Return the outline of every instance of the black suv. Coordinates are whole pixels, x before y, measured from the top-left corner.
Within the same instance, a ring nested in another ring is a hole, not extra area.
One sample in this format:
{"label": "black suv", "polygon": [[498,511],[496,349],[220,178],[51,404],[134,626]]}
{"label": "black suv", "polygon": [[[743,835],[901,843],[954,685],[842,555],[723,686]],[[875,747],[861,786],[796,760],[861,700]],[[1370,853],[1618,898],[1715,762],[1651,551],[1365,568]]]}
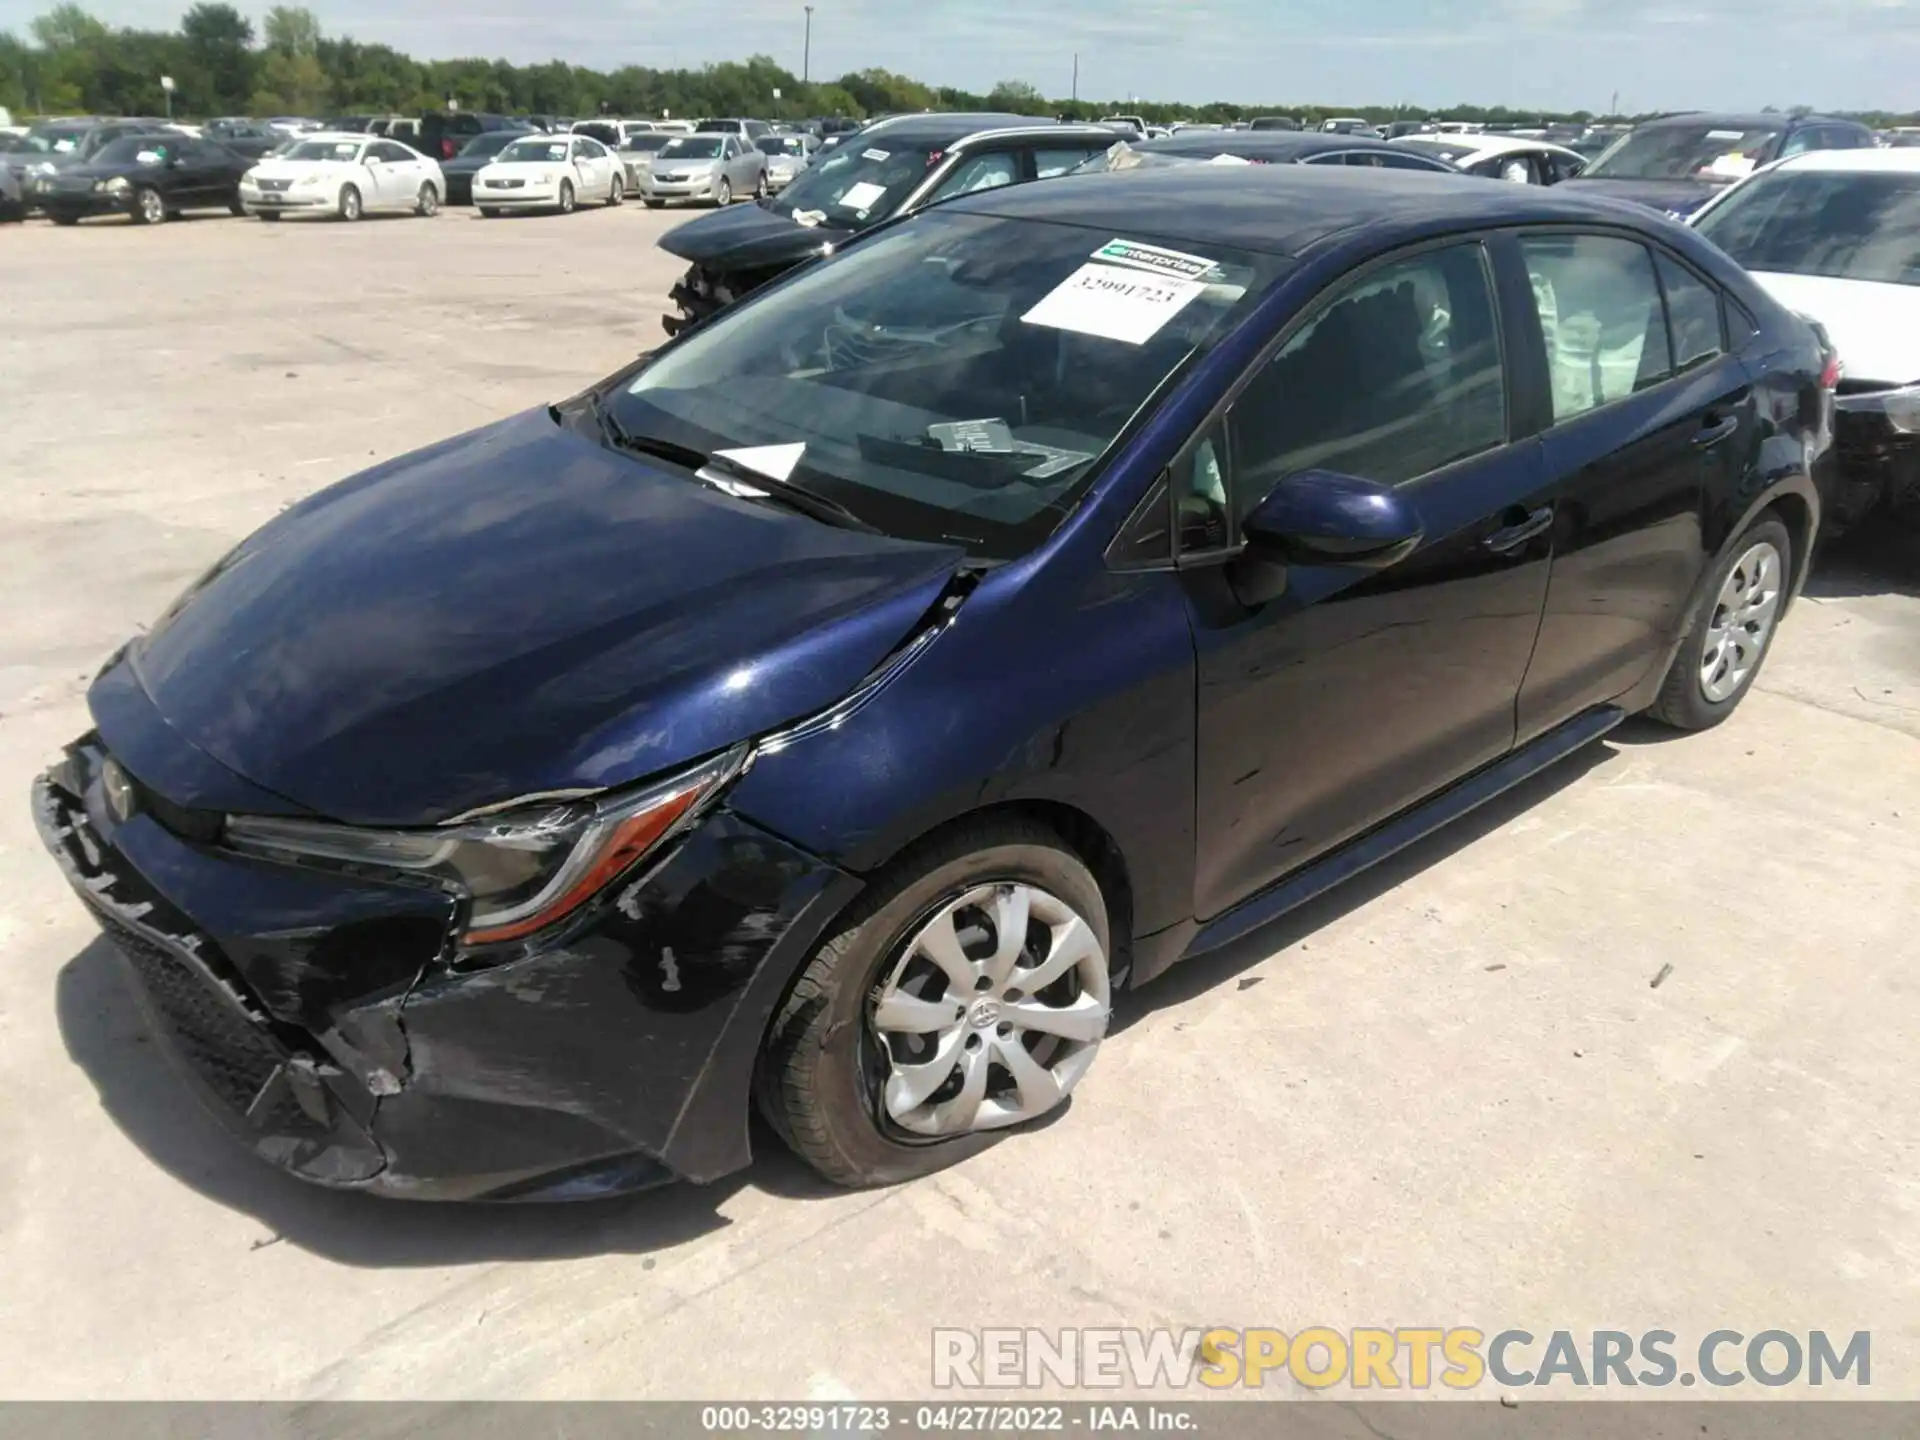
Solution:
{"label": "black suv", "polygon": [[420,117],[418,138],[408,140],[418,150],[437,161],[452,160],[473,137],[485,132],[500,130],[523,130],[527,128],[524,122],[497,114],[462,112],[425,112]]}
{"label": "black suv", "polygon": [[1721,190],[1768,162],[1815,149],[1872,149],[1876,143],[1871,131],[1855,121],[1814,115],[1750,114],[1716,114],[1689,112],[1644,123],[1603,152],[1571,185],[1605,192],[1685,219]]}

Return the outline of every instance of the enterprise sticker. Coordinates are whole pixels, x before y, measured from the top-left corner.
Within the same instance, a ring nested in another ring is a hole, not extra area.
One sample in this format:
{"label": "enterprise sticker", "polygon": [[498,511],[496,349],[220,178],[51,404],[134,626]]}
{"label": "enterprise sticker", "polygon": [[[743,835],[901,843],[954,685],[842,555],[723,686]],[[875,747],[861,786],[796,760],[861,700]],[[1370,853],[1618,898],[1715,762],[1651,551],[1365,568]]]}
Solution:
{"label": "enterprise sticker", "polygon": [[1186,279],[1200,279],[1215,269],[1215,262],[1199,256],[1116,238],[1095,252],[1091,258],[1106,264],[1123,266]]}

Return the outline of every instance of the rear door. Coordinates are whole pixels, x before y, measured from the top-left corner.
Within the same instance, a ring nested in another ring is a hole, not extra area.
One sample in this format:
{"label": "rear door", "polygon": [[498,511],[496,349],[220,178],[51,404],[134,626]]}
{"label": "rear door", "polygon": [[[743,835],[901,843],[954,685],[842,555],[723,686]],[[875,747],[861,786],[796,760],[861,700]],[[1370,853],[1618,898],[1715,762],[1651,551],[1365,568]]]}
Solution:
{"label": "rear door", "polygon": [[[1549,571],[1550,524],[1537,440],[1513,440],[1516,406],[1508,395],[1503,321],[1525,297],[1500,296],[1486,245],[1470,238],[1398,253],[1337,282],[1294,326],[1233,402],[1224,421],[1173,472],[1175,519],[1198,659],[1196,914],[1208,920],[1294,869],[1507,752],[1514,743],[1514,708],[1537,632]],[[1329,564],[1251,569],[1244,555],[1208,567],[1205,556],[1237,551],[1242,517],[1286,476],[1307,469],[1337,470],[1409,490],[1426,529],[1416,551],[1384,571]]]}
{"label": "rear door", "polygon": [[1585,708],[1618,698],[1663,662],[1707,558],[1702,524],[1710,491],[1725,480],[1758,434],[1755,403],[1745,366],[1727,351],[1720,292],[1671,256],[1629,233],[1554,230],[1521,233],[1502,256],[1520,269],[1535,305],[1527,339],[1545,375],[1542,451],[1557,514],[1553,567],[1536,650],[1521,693],[1516,724],[1522,742]]}
{"label": "rear door", "polygon": [[391,140],[375,141],[369,148],[370,153],[376,154],[381,162],[378,172],[381,202],[392,207],[413,203],[422,182],[424,168],[415,151]]}

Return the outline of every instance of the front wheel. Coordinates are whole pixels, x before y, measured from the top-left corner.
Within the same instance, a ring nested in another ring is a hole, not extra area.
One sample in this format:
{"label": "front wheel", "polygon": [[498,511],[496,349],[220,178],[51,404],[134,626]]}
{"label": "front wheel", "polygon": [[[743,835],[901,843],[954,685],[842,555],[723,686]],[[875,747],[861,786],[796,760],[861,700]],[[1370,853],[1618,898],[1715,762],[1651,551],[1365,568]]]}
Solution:
{"label": "front wheel", "polygon": [[1775,633],[1792,577],[1792,538],[1783,522],[1768,515],[1739,537],[1709,582],[1709,600],[1679,650],[1658,697],[1648,712],[1652,718],[1682,730],[1701,730],[1718,724],[1730,716],[1757,677]]}
{"label": "front wheel", "polygon": [[282,217],[280,213],[272,211],[263,211],[258,214],[258,218],[264,222],[278,223]]}
{"label": "front wheel", "polygon": [[363,203],[361,194],[355,186],[347,185],[342,188],[338,202],[338,215],[341,220],[351,222],[359,220],[363,213]]}
{"label": "front wheel", "polygon": [[242,217],[247,213],[245,207],[239,199],[236,198],[228,202],[228,209],[233,216]]}
{"label": "front wheel", "polygon": [[497,208],[482,206],[477,208],[479,215],[483,218],[492,219],[498,217],[501,213]]}
{"label": "front wheel", "polygon": [[148,186],[141,186],[135,193],[132,215],[136,224],[149,225],[163,223],[170,216],[163,198],[157,190]]}
{"label": "front wheel", "polygon": [[663,199],[647,198],[643,202],[647,208],[656,210],[664,208],[666,202]]}
{"label": "front wheel", "polygon": [[419,216],[430,218],[438,214],[440,204],[438,192],[430,181],[421,185],[416,202],[416,212]]}
{"label": "front wheel", "polygon": [[572,182],[563,180],[560,186],[558,197],[558,212],[564,215],[572,213],[575,208],[575,194]]}
{"label": "front wheel", "polygon": [[722,177],[715,192],[715,207],[724,208],[731,204],[733,196],[730,182],[727,178]]}
{"label": "front wheel", "polygon": [[61,226],[77,226],[80,218],[78,215],[53,212],[51,217],[55,224]]}
{"label": "front wheel", "polygon": [[976,1153],[1007,1129],[1037,1120],[1062,1106],[1094,1061],[1110,1019],[1109,932],[1105,898],[1088,867],[1051,830],[1028,821],[1000,819],[964,825],[902,857],[880,875],[796,981],[769,1030],[757,1083],[758,1104],[785,1141],[822,1176],[849,1187],[888,1184],[931,1173]]}

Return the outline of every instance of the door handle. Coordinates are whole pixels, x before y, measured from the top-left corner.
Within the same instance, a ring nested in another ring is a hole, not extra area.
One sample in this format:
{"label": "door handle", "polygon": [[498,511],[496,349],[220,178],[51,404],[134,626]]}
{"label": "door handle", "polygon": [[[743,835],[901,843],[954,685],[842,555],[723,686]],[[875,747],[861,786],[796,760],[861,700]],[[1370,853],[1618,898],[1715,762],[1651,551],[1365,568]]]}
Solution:
{"label": "door handle", "polygon": [[1544,532],[1551,526],[1554,516],[1553,506],[1548,505],[1524,514],[1523,518],[1488,535],[1483,542],[1484,547],[1495,552],[1506,552],[1514,550]]}
{"label": "door handle", "polygon": [[1692,442],[1696,448],[1704,449],[1712,447],[1731,436],[1739,427],[1739,416],[1729,415],[1717,420],[1709,419],[1703,423]]}

